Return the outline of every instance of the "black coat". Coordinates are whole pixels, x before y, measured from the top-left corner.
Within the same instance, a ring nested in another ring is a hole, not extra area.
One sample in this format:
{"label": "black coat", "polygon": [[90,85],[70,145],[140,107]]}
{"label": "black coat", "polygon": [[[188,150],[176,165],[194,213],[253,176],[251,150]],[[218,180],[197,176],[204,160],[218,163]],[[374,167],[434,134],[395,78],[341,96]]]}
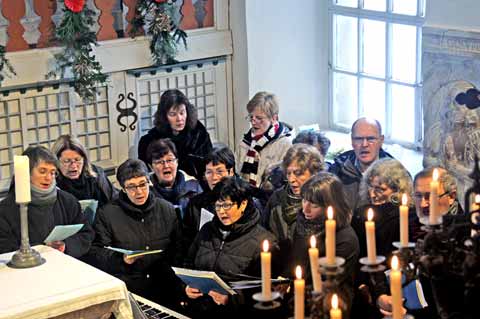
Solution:
{"label": "black coat", "polygon": [[215,215],[215,204],[216,198],[215,194],[211,191],[206,191],[192,197],[188,203],[184,213],[184,217],[182,221],[183,225],[183,233],[184,243],[185,247],[190,247],[198,233],[201,219],[201,210],[202,208]]}
{"label": "black coat", "polygon": [[209,134],[203,124],[198,120],[195,129],[185,129],[177,135],[173,134],[170,126],[162,128],[155,127],[149,130],[147,134],[141,137],[138,147],[138,158],[147,163],[147,151],[149,144],[157,140],[165,138],[170,138],[176,147],[178,155],[178,168],[184,171],[189,175],[194,176],[197,180],[202,181],[205,170],[205,164],[204,159],[206,155],[210,153],[212,149],[212,145]]}
{"label": "black coat", "polygon": [[[261,273],[260,253],[263,240],[267,239],[272,247],[272,261],[276,260],[276,241],[272,234],[259,225],[260,216],[257,209],[249,203],[243,215],[231,228],[225,238],[221,231],[221,221],[216,217],[202,227],[189,251],[186,266],[193,269],[213,271],[226,281],[239,279],[238,274],[243,274],[260,277]],[[198,311],[194,314],[202,318],[223,317],[227,315],[236,318],[243,317],[252,309],[251,296],[245,296],[241,291],[238,295],[229,296],[229,302],[225,307],[215,305],[209,296],[204,296],[188,302]],[[277,271],[277,267],[272,263],[272,278]]]}
{"label": "black coat", "polygon": [[79,200],[94,199],[98,201],[99,208],[103,206],[118,196],[118,191],[112,184],[101,167],[94,165],[91,166],[97,175],[96,177],[88,176],[84,172],[78,180],[72,180],[59,174],[56,180],[59,188],[75,196]]}
{"label": "black coat", "polygon": [[[335,157],[334,162],[329,168],[328,171],[336,175],[343,183],[348,202],[352,210],[356,210],[359,206],[367,204],[360,202],[359,193],[359,186],[362,179],[362,174],[359,169],[355,166],[356,158],[355,152],[353,150],[349,150]],[[380,149],[379,158],[394,158],[391,155],[382,149]]]}
{"label": "black coat", "polygon": [[[296,265],[301,265],[306,272],[307,284],[311,282],[311,275],[308,248],[310,248],[310,236],[315,235],[320,258],[325,256],[325,219],[311,220],[307,220],[301,210],[297,215],[296,227],[294,232],[293,245],[290,261],[288,268],[290,272],[287,276],[294,277],[293,271]],[[336,277],[342,300],[349,304],[349,310],[353,299],[353,282],[360,251],[359,242],[354,230],[350,225],[336,228],[336,256],[341,257],[345,259],[345,264],[342,266],[344,270],[340,275]]]}
{"label": "black coat", "polygon": [[[94,225],[96,236],[88,260],[93,265],[125,281],[128,289],[140,295],[165,305],[175,306],[179,295],[175,293],[180,286],[176,287],[177,280],[169,266],[181,264],[181,255],[183,251],[181,244],[181,231],[179,222],[173,206],[169,203],[150,194],[146,203],[140,207],[132,204],[125,193],[121,192],[118,199],[103,207],[97,214]],[[161,253],[143,256],[130,265],[123,262],[123,254],[104,248],[109,246],[131,250],[150,250],[163,249]]]}
{"label": "black coat", "polygon": [[[94,233],[90,225],[81,211],[80,205],[74,196],[57,188],[57,199],[53,204],[46,206],[38,206],[30,203],[28,207],[29,235],[30,245],[35,245],[42,244],[48,235],[56,225],[84,224],[83,228],[76,234],[64,240],[65,244],[65,253],[74,257],[81,257],[90,250],[91,243],[94,237]],[[15,201],[15,191],[10,191],[5,199],[0,202],[0,253],[3,253],[17,250],[20,246],[21,237],[20,226],[20,216],[19,207]]]}

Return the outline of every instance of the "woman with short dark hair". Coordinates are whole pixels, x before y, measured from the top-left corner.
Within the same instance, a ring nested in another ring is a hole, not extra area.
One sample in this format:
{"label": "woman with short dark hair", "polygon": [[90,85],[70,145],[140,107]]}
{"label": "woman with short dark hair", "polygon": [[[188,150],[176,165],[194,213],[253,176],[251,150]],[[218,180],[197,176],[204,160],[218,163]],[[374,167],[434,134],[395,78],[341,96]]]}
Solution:
{"label": "woman with short dark hair", "polygon": [[178,154],[174,143],[169,139],[160,139],[150,144],[147,152],[148,164],[153,171],[151,178],[153,185],[152,190],[155,195],[166,200],[179,209],[182,220],[185,210],[190,199],[197,194],[203,191],[198,181],[193,177],[184,172],[178,168]]}
{"label": "woman with short dark hair", "polygon": [[178,164],[180,169],[199,180],[203,177],[205,167],[204,166],[203,158],[210,152],[212,145],[209,134],[204,126],[197,118],[197,112],[195,108],[189,101],[187,97],[178,89],[172,89],[164,92],[161,97],[158,109],[154,116],[154,127],[145,135],[141,137],[138,147],[138,158],[148,164],[147,151],[148,147],[153,141],[164,138],[170,138],[175,145],[178,151]]}
{"label": "woman with short dark hair", "polygon": [[99,206],[103,206],[109,201],[118,196],[118,190],[114,188],[102,168],[92,164],[89,159],[88,152],[78,139],[69,135],[61,135],[57,139],[52,147],[52,152],[56,155],[59,160],[59,173],[56,179],[59,188],[73,195],[79,200],[88,200],[92,199],[97,200]]}
{"label": "woman with short dark hair", "polygon": [[[123,189],[117,198],[98,211],[94,225],[96,236],[89,254],[89,262],[95,266],[125,281],[128,289],[133,292],[166,306],[175,308],[178,304],[178,296],[174,293],[178,283],[170,267],[181,264],[182,251],[180,225],[173,206],[165,200],[156,197],[148,191],[150,184],[146,165],[140,160],[128,159],[117,168],[117,180]],[[130,258],[124,254],[105,248],[109,246],[130,250],[164,250],[160,253]]]}
{"label": "woman with short dark hair", "polygon": [[[29,238],[32,245],[42,244],[48,235],[56,225],[84,224],[81,230],[63,241],[53,242],[47,244],[67,254],[79,258],[89,251],[94,232],[81,211],[79,202],[74,196],[57,188],[55,179],[58,163],[57,158],[49,150],[42,146],[30,146],[22,153],[29,158],[31,193],[31,201],[28,206]],[[15,201],[15,193],[14,182],[6,197],[0,203],[0,253],[10,252],[18,249],[21,241],[19,207]]]}
{"label": "woman with short dark hair", "polygon": [[[225,280],[232,279],[238,279],[237,275],[241,274],[255,276],[260,276],[260,254],[262,242],[267,239],[274,251],[273,260],[275,260],[276,243],[273,235],[259,225],[260,215],[252,201],[250,185],[237,176],[223,178],[215,187],[214,191],[216,195],[215,209],[216,213],[212,221],[202,227],[189,251],[187,262],[189,268],[200,270],[213,271]],[[188,286],[184,289],[188,297],[193,317],[199,318],[245,318],[252,307],[252,298],[244,295],[245,291],[235,295],[225,295],[211,290],[208,295],[204,295],[197,289]],[[275,272],[275,266],[271,269]]]}

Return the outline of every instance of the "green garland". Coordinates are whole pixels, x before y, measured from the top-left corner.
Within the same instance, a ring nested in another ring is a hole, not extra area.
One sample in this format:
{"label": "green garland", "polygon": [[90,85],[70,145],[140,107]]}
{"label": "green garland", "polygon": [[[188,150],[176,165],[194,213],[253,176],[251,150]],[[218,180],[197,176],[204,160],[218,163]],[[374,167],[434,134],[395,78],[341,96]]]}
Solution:
{"label": "green garland", "polygon": [[48,73],[45,77],[49,78],[56,77],[59,72],[60,78],[64,78],[67,69],[72,71],[74,81],[73,84],[75,90],[83,99],[89,100],[93,99],[97,91],[97,87],[105,84],[108,76],[102,72],[102,67],[92,54],[92,46],[97,45],[96,34],[89,29],[94,23],[94,12],[85,6],[80,12],[74,12],[65,8],[63,18],[60,24],[56,29],[54,35],[54,40],[63,47],[62,52],[55,54],[56,66],[55,70]]}
{"label": "green garland", "polygon": [[132,21],[132,29],[129,35],[134,36],[138,35],[143,27],[148,20],[147,30],[147,35],[151,35],[150,49],[154,62],[157,65],[176,63],[175,57],[178,52],[178,44],[181,40],[184,47],[187,47],[186,39],[188,35],[174,21],[172,18],[174,16],[176,8],[173,4],[175,0],[166,1],[156,0],[138,0],[135,15]]}
{"label": "green garland", "polygon": [[[1,45],[0,46],[0,87],[1,85],[1,81],[2,83],[6,76],[7,77],[11,77],[11,75],[16,75],[16,73],[13,67],[9,61],[6,57],[6,51],[5,46]],[[6,68],[5,70],[3,69]]]}

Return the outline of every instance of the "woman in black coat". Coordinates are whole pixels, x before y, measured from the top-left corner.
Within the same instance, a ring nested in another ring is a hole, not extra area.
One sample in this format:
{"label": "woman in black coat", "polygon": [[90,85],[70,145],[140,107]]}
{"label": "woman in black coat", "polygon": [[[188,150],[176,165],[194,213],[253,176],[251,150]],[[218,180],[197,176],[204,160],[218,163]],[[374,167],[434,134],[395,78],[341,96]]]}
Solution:
{"label": "woman in black coat", "polygon": [[[215,204],[216,216],[201,229],[189,251],[187,262],[187,267],[199,270],[213,271],[226,281],[237,279],[239,274],[254,276],[260,276],[260,259],[261,243],[266,239],[271,243],[271,247],[276,247],[275,238],[259,224],[260,216],[249,194],[249,184],[237,177],[226,177],[215,186],[214,190],[217,194],[217,200]],[[212,290],[205,296],[197,289],[188,286],[184,289],[188,297],[193,316],[201,318],[223,318],[227,316],[237,318],[244,318],[252,308],[251,299],[240,292],[236,295],[223,295]],[[275,260],[274,253],[271,260]],[[276,269],[272,267],[274,274]]]}
{"label": "woman in black coat", "polygon": [[[49,150],[42,146],[28,147],[23,154],[29,157],[31,197],[31,201],[28,205],[29,239],[32,246],[42,244],[46,238],[56,225],[63,225],[84,224],[79,232],[62,241],[56,241],[47,244],[71,256],[78,258],[87,253],[94,237],[94,232],[81,211],[79,203],[74,196],[56,188],[55,177],[57,170],[57,159]],[[14,183],[6,198],[0,202],[0,253],[8,252],[17,250],[20,246],[21,239],[19,206],[16,202]]]}
{"label": "woman in black coat", "polygon": [[147,134],[141,137],[138,147],[138,158],[147,164],[151,162],[147,155],[147,151],[148,147],[153,141],[164,138],[170,138],[175,145],[178,152],[178,168],[183,171],[201,181],[203,177],[205,169],[205,165],[203,159],[212,149],[212,145],[209,134],[204,126],[197,118],[197,113],[195,107],[191,104],[186,96],[180,91],[176,89],[164,91],[161,97],[157,112],[155,113],[154,122],[155,127],[149,130]]}
{"label": "woman in black coat", "polygon": [[[146,298],[168,307],[177,308],[181,294],[181,286],[170,267],[174,265],[180,265],[183,250],[181,246],[181,228],[174,209],[172,205],[164,200],[156,197],[149,192],[149,184],[147,168],[144,163],[138,160],[129,159],[119,166],[117,173],[117,179],[122,187],[122,191],[117,199],[108,204],[98,212],[94,225],[96,236],[89,254],[89,262],[95,266],[117,277],[125,282],[129,290]],[[104,248],[109,246],[129,250],[164,250],[159,253],[130,258],[119,252]]]}
{"label": "woman in black coat", "polygon": [[353,298],[353,282],[360,249],[357,236],[350,225],[350,222],[352,213],[347,203],[342,182],[335,175],[325,172],[321,172],[308,180],[301,188],[302,199],[302,209],[297,215],[297,225],[294,233],[292,254],[290,259],[293,263],[289,265],[288,269],[293,270],[295,265],[301,265],[306,271],[307,284],[311,281],[310,262],[309,264],[308,250],[311,236],[315,236],[320,257],[325,256],[325,224],[327,207],[332,206],[334,213],[334,218],[336,221],[336,256],[344,258],[346,263],[343,266],[344,271],[336,278],[338,285],[340,297],[343,302],[344,311],[350,311],[351,302]]}
{"label": "woman in black coat", "polygon": [[73,195],[79,200],[97,200],[100,207],[107,203],[118,196],[118,190],[114,188],[102,168],[91,164],[87,151],[79,140],[69,135],[63,135],[57,138],[52,148],[52,152],[56,155],[60,162],[59,173],[56,179],[59,188]]}

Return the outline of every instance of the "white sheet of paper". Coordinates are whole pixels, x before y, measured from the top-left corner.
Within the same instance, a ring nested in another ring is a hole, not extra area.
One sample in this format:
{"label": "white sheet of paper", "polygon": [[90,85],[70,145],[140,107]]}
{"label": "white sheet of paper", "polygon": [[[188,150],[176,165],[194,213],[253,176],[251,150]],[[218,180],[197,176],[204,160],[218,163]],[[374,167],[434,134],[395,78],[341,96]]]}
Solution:
{"label": "white sheet of paper", "polygon": [[201,216],[199,226],[199,231],[203,226],[203,225],[212,220],[214,216],[214,214],[207,210],[203,208],[201,208]]}
{"label": "white sheet of paper", "polygon": [[71,236],[77,233],[84,225],[85,224],[75,224],[71,225],[58,225],[54,227],[54,228],[44,241],[46,243],[56,241],[62,241]]}

